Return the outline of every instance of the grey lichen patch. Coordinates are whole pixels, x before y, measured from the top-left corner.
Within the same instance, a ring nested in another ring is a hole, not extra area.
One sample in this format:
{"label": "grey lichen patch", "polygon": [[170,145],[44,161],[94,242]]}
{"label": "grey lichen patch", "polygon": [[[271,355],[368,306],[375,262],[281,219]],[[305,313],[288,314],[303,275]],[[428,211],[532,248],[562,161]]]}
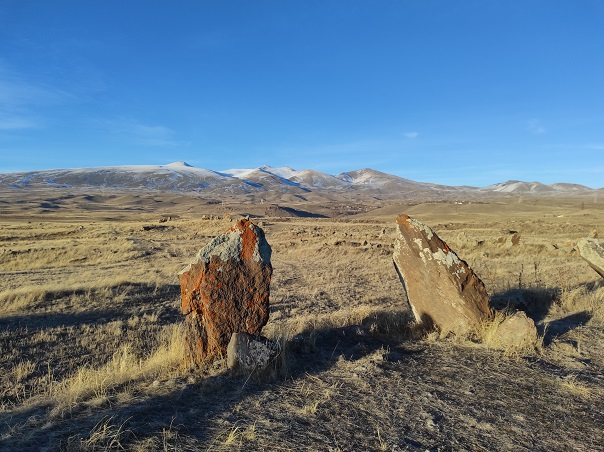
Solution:
{"label": "grey lichen patch", "polygon": [[445,265],[450,269],[454,265],[458,265],[460,262],[459,258],[452,252],[447,252],[439,248],[436,252],[432,253],[434,259]]}
{"label": "grey lichen patch", "polygon": [[182,274],[190,271],[192,266],[200,262],[209,263],[212,257],[216,256],[223,262],[233,259],[239,260],[242,247],[240,234],[236,231],[228,231],[228,232],[213,239],[203,248],[199,251],[195,257],[179,274]]}
{"label": "grey lichen patch", "polygon": [[409,217],[409,221],[413,226],[416,230],[422,231],[429,241],[430,240],[431,240],[434,234],[434,233],[431,228],[419,221],[415,219]]}

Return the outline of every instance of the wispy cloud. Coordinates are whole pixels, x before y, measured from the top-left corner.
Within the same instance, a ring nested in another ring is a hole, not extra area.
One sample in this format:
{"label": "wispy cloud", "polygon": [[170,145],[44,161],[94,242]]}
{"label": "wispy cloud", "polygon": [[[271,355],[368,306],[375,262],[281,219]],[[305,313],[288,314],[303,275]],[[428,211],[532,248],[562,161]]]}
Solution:
{"label": "wispy cloud", "polygon": [[40,127],[40,123],[32,117],[23,116],[15,114],[10,114],[0,111],[0,130],[9,130],[30,129],[34,129]]}
{"label": "wispy cloud", "polygon": [[592,150],[604,150],[604,143],[590,143],[584,147],[587,149]]}
{"label": "wispy cloud", "polygon": [[140,145],[156,147],[182,147],[191,145],[189,141],[181,140],[177,139],[176,133],[173,129],[160,125],[154,125],[146,124],[132,118],[119,118],[115,119],[107,119],[95,121],[96,125],[110,133],[124,136],[135,143]]}
{"label": "wispy cloud", "polygon": [[13,130],[37,128],[41,126],[40,112],[46,108],[67,103],[73,101],[73,96],[64,91],[30,79],[22,74],[10,70],[0,64],[0,130]]}
{"label": "wispy cloud", "polygon": [[411,131],[413,132],[408,132],[404,133],[404,135],[406,138],[413,139],[417,138],[419,135],[419,133],[415,131]]}
{"label": "wispy cloud", "polygon": [[540,121],[539,119],[534,118],[527,120],[526,128],[529,132],[534,134],[537,135],[546,133],[547,131],[543,126]]}

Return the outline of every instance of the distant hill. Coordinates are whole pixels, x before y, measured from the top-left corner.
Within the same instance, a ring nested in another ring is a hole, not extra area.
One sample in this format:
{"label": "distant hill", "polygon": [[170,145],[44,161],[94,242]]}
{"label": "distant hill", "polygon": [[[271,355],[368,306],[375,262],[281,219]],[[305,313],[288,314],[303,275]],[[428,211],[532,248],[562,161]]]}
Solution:
{"label": "distant hill", "polygon": [[546,185],[539,182],[525,182],[513,180],[495,184],[484,188],[487,190],[504,193],[517,193],[521,194],[530,193],[565,192],[571,192],[590,191],[590,188],[579,184],[561,183]]}
{"label": "distant hill", "polygon": [[267,166],[249,169],[234,169],[218,171],[194,167],[182,161],[163,165],[141,165],[48,170],[0,174],[0,187],[16,189],[41,188],[63,188],[121,190],[155,190],[182,193],[197,193],[219,198],[240,196],[268,201],[291,199],[305,200],[310,199],[340,200],[381,199],[421,199],[425,200],[470,199],[479,197],[485,194],[539,194],[580,193],[593,191],[588,187],[576,184],[560,183],[547,185],[536,182],[508,181],[482,188],[449,186],[415,181],[367,168],[345,172],[335,176],[315,170],[295,170],[289,167],[274,168]]}

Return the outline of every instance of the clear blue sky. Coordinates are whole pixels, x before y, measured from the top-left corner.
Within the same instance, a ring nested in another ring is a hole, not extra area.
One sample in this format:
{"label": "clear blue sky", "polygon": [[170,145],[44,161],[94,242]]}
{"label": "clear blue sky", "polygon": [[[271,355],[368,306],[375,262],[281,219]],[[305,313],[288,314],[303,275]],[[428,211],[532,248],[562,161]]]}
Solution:
{"label": "clear blue sky", "polygon": [[142,0],[0,0],[0,171],[135,164],[161,164],[184,160],[195,166],[217,170],[235,167],[284,166],[335,173],[368,167],[420,181],[482,186],[511,179],[582,183],[595,188],[604,187],[604,0],[458,0],[344,0],[164,1]]}

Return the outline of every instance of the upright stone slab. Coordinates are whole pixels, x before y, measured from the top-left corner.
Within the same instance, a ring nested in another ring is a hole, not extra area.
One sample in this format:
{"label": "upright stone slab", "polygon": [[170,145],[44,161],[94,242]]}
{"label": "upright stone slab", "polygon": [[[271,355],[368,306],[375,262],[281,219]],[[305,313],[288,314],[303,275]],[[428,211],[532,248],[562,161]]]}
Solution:
{"label": "upright stone slab", "polygon": [[490,317],[489,298],[483,283],[467,264],[462,260],[426,225],[406,215],[400,215],[397,219],[396,239],[393,260],[407,294],[408,300],[417,322],[436,325],[444,334],[451,332],[462,335],[468,333],[482,321]]}
{"label": "upright stone slab", "polygon": [[596,238],[582,238],[577,243],[577,247],[580,255],[600,276],[604,278],[604,241]]}
{"label": "upright stone slab", "polygon": [[233,333],[245,332],[257,336],[268,320],[269,310],[270,279],[272,274],[271,257],[271,249],[265,238],[263,230],[246,219],[242,219],[222,235],[216,237],[198,253],[193,261],[180,272],[181,296],[181,308],[184,315],[186,332],[185,345],[186,359],[191,364],[199,364],[206,360],[222,357],[226,357],[227,347]]}

